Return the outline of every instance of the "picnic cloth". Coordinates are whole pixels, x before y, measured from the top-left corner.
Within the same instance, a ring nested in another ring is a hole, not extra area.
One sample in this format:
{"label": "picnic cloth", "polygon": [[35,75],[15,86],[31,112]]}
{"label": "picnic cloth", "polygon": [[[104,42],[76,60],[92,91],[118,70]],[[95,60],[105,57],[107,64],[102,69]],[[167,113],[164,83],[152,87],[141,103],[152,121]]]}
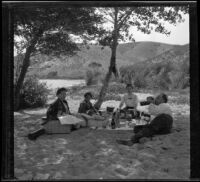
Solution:
{"label": "picnic cloth", "polygon": [[61,125],[68,125],[75,124],[79,124],[84,122],[84,119],[82,119],[72,115],[65,115],[67,116],[62,116],[58,117],[59,120]]}
{"label": "picnic cloth", "polygon": [[120,127],[118,127],[114,129],[111,128],[110,123],[105,127],[90,127],[93,129],[98,129],[103,130],[101,129],[106,130],[133,130],[135,126],[139,126],[146,125],[147,123],[146,121],[142,120],[138,120],[132,119],[134,120],[128,121],[126,120],[122,122],[120,122]]}

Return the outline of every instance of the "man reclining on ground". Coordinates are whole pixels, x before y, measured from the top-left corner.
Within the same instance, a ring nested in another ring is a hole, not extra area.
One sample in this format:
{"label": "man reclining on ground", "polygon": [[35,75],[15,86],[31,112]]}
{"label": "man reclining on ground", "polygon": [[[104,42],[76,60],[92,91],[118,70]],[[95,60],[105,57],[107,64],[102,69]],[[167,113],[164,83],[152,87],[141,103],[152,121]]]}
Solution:
{"label": "man reclining on ground", "polygon": [[167,95],[163,93],[162,93],[155,98],[155,102],[154,102],[149,105],[149,113],[155,117],[150,123],[151,124],[145,125],[140,129],[139,130],[135,130],[135,135],[132,136],[131,139],[127,140],[117,140],[117,143],[125,145],[131,146],[135,143],[138,143],[140,138],[145,137],[151,137],[156,134],[167,134],[171,132],[173,122],[172,113],[172,112],[169,105],[167,104],[168,100]]}

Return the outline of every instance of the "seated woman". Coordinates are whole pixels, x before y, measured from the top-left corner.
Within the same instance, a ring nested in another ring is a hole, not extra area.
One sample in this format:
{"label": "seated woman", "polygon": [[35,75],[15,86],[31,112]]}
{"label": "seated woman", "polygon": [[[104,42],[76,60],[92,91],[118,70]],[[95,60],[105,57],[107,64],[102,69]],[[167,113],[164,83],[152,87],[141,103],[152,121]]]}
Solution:
{"label": "seated woman", "polygon": [[87,121],[87,125],[91,126],[95,125],[99,125],[95,122],[102,121],[102,125],[106,124],[105,123],[105,118],[100,115],[99,111],[95,109],[95,108],[90,101],[91,100],[93,96],[91,92],[88,92],[84,94],[84,99],[80,104],[78,111],[79,114]]}
{"label": "seated woman", "polygon": [[153,117],[150,123],[151,124],[146,125],[137,131],[135,129],[135,135],[132,136],[131,139],[127,140],[117,140],[117,143],[130,146],[134,144],[134,143],[138,143],[140,138],[145,137],[151,137],[156,134],[167,134],[171,132],[172,125],[173,123],[172,112],[168,103],[167,104],[168,100],[167,95],[163,93],[161,93],[155,98],[155,102],[152,102],[149,106],[149,112]]}
{"label": "seated woman", "polygon": [[133,86],[131,84],[127,84],[126,89],[127,90],[127,94],[125,94],[122,98],[119,106],[119,110],[121,109],[125,102],[125,108],[121,110],[126,114],[128,110],[129,111],[130,110],[131,115],[132,113],[132,118],[138,117],[138,113],[136,109],[137,109],[138,102],[138,98],[133,92]]}
{"label": "seated woman", "polygon": [[47,111],[47,120],[44,124],[43,122],[43,128],[40,129],[32,133],[28,134],[28,138],[31,140],[34,140],[41,135],[45,134],[62,133],[71,133],[69,132],[73,129],[76,129],[77,125],[61,125],[59,120],[58,117],[66,115],[72,115],[69,108],[68,103],[65,99],[67,90],[64,88],[59,88],[56,93],[57,97],[56,101],[51,104]]}

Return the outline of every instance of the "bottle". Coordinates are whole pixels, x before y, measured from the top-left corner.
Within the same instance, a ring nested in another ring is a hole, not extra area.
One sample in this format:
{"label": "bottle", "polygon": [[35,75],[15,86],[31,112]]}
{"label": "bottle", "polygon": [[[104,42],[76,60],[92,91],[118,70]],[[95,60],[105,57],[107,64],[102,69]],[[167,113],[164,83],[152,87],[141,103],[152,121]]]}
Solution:
{"label": "bottle", "polygon": [[150,122],[151,118],[151,115],[146,113],[144,115],[144,119],[147,123]]}
{"label": "bottle", "polygon": [[114,129],[116,128],[115,122],[113,117],[111,123],[111,128]]}

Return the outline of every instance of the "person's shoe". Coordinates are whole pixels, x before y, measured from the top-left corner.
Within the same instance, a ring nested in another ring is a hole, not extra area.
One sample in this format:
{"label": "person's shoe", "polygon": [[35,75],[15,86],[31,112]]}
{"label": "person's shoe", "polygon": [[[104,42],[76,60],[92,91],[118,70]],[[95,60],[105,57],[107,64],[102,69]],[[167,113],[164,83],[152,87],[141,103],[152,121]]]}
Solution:
{"label": "person's shoe", "polygon": [[28,134],[28,139],[31,140],[36,140],[37,136],[36,138],[34,134]]}
{"label": "person's shoe", "polygon": [[117,139],[116,142],[119,144],[130,146],[132,146],[134,143],[130,140],[121,140]]}

